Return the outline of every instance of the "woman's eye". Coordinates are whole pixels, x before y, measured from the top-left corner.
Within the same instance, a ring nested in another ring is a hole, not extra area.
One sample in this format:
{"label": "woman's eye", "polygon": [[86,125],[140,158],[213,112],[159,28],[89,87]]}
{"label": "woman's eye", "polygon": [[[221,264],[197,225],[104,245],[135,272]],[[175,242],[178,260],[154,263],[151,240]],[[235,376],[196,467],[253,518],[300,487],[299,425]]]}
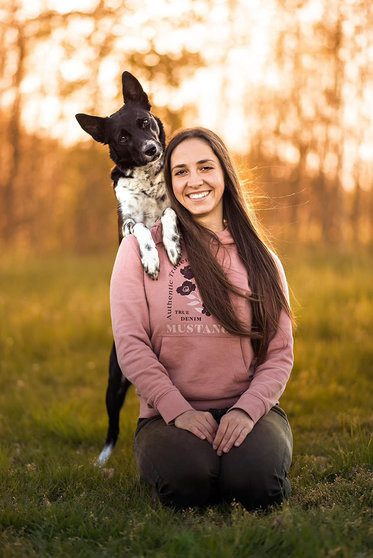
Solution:
{"label": "woman's eye", "polygon": [[211,170],[214,168],[210,166],[204,166],[203,165],[202,170]]}
{"label": "woman's eye", "polygon": [[128,138],[129,137],[125,135],[121,135],[119,138],[119,143],[123,143],[122,144],[127,142]]}
{"label": "woman's eye", "polygon": [[181,175],[186,172],[184,169],[180,169],[182,170],[179,170],[175,172],[175,176],[177,176]]}

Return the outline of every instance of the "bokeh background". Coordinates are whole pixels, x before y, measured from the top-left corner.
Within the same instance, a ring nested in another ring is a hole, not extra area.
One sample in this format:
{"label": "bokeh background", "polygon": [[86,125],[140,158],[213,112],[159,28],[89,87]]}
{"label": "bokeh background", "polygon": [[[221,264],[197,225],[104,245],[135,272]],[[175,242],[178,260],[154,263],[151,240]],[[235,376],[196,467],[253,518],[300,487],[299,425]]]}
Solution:
{"label": "bokeh background", "polygon": [[108,173],[111,167],[106,148],[97,144],[81,130],[73,116],[79,111],[103,116],[113,114],[121,105],[121,73],[126,69],[136,76],[150,96],[154,113],[164,121],[168,135],[181,126],[205,125],[220,134],[234,154],[243,180],[259,211],[259,216],[275,240],[349,248],[373,242],[373,108],[373,3],[369,0],[48,0],[0,0],[0,249],[19,253],[111,250],[116,241],[116,206]]}
{"label": "bokeh background", "polygon": [[[373,189],[373,1],[361,0],[0,0],[0,555],[6,557],[92,556],[213,557],[230,556],[350,558],[372,556],[373,430],[371,391],[373,372]],[[280,402],[288,415],[294,436],[293,466],[290,472],[293,494],[289,503],[266,514],[245,512],[237,506],[176,514],[155,504],[139,480],[131,447],[138,414],[138,399],[131,387],[121,414],[121,433],[115,450],[103,470],[93,466],[103,446],[108,425],[104,401],[112,336],[109,303],[109,280],[117,248],[116,202],[110,179],[111,163],[106,146],[97,144],[79,127],[74,115],[79,112],[108,116],[122,106],[121,75],[124,69],[134,73],[150,96],[154,113],[163,120],[168,136],[177,128],[203,124],[223,137],[235,158],[245,189],[285,267],[291,291],[291,303],[296,317],[294,370]]]}

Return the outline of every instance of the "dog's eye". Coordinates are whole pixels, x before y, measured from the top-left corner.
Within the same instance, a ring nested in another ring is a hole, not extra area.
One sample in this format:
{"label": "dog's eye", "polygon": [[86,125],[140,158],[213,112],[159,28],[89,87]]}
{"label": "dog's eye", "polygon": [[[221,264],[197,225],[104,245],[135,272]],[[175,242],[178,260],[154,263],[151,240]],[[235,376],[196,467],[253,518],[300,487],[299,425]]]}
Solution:
{"label": "dog's eye", "polygon": [[146,119],[142,120],[141,124],[142,128],[144,128],[148,127],[150,123],[149,119]]}
{"label": "dog's eye", "polygon": [[119,143],[126,143],[128,139],[128,136],[127,136],[123,134],[124,135],[120,135],[119,139]]}

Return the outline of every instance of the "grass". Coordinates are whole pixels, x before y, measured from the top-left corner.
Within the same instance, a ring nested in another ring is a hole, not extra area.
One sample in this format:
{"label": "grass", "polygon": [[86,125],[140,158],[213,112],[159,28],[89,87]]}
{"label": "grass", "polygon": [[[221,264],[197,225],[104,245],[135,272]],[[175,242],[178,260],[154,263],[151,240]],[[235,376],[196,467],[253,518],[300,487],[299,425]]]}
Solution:
{"label": "grass", "polygon": [[121,433],[118,445],[107,466],[102,471],[93,466],[106,435],[106,416],[104,404],[111,333],[108,298],[108,286],[114,253],[103,256],[68,256],[22,259],[8,256],[0,261],[0,480],[0,557],[61,556],[208,557],[367,557],[372,555],[373,537],[371,508],[373,487],[371,431],[372,427],[371,380],[373,364],[373,346],[371,341],[373,286],[371,275],[373,256],[369,253],[342,254],[306,249],[288,253],[283,260],[294,294],[293,303],[299,325],[296,331],[296,362],[292,376],[281,402],[288,414],[294,433],[294,461],[291,473],[293,495],[289,502],[266,513],[248,513],[237,504],[175,513],[154,502],[147,487],[139,483],[131,448],[138,409],[136,398],[132,390],[121,418]]}

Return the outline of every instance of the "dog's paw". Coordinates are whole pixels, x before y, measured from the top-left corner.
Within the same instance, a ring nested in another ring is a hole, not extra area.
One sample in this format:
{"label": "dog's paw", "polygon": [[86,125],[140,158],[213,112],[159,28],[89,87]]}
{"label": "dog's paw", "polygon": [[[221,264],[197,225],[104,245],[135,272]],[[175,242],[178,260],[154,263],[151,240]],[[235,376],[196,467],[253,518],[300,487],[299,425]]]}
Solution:
{"label": "dog's paw", "polygon": [[167,208],[164,212],[161,219],[162,223],[162,231],[163,243],[170,261],[173,265],[177,265],[180,260],[182,251],[181,247],[180,238],[177,228],[177,218],[176,214],[173,209]]}
{"label": "dog's paw", "polygon": [[144,254],[141,250],[141,261],[144,269],[151,279],[156,280],[158,279],[160,269],[158,253],[154,246],[154,250],[150,248],[145,250],[147,250]]}
{"label": "dog's paw", "polygon": [[143,223],[136,223],[133,229],[133,235],[137,238],[139,245],[141,260],[145,272],[154,280],[158,278],[160,267],[159,258],[156,246],[149,230]]}
{"label": "dog's paw", "polygon": [[175,266],[180,262],[182,252],[181,247],[179,235],[174,234],[171,239],[167,239],[163,238],[163,242],[169,259],[171,263]]}
{"label": "dog's paw", "polygon": [[105,446],[97,459],[95,462],[95,466],[102,467],[103,467],[109,458],[113,450],[114,446],[115,445],[111,443],[106,445]]}

